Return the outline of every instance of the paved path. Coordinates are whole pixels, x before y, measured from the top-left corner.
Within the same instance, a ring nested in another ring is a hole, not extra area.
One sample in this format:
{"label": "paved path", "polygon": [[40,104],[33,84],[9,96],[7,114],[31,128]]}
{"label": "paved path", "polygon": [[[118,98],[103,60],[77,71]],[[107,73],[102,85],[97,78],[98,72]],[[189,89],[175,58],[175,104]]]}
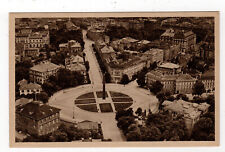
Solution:
{"label": "paved path", "polygon": [[85,42],[84,47],[84,51],[86,55],[86,60],[90,61],[89,62],[90,67],[89,71],[89,75],[91,82],[93,85],[96,84],[102,84],[102,74],[97,60],[94,52],[92,46],[93,43],[94,45],[94,42],[88,39],[86,35],[87,31],[83,30],[82,33],[83,31],[83,41]]}
{"label": "paved path", "polygon": [[[69,89],[55,93],[49,100],[49,104],[52,106],[57,107],[61,109],[60,116],[63,119],[70,122],[77,121],[89,120],[92,121],[102,122],[102,126],[104,138],[109,138],[113,140],[111,141],[124,141],[124,138],[116,124],[117,124],[116,120],[115,119],[115,113],[103,113],[91,112],[83,110],[79,108],[74,105],[74,100],[79,96],[85,93],[87,93],[93,91],[92,85],[90,83],[89,85],[85,85],[74,88]],[[153,113],[156,112],[157,108],[157,100],[155,96],[149,95],[144,91],[140,89],[140,90],[133,86],[129,85],[125,86],[118,84],[107,84],[106,86],[106,90],[114,91],[123,93],[128,95],[135,101],[131,107],[135,110],[139,107],[140,107],[144,110],[148,110],[149,106]],[[101,85],[96,85],[94,89],[94,91],[99,91],[103,88],[102,87]],[[73,115],[73,108],[74,110],[74,114],[75,118],[74,120],[72,119]]]}
{"label": "paved path", "polygon": [[[91,112],[83,110],[75,106],[74,102],[77,97],[85,93],[97,91],[102,91],[102,74],[95,56],[93,52],[92,45],[94,42],[88,39],[87,39],[86,35],[87,31],[83,30],[83,39],[85,43],[84,47],[84,51],[86,55],[86,60],[88,60],[90,65],[89,75],[91,82],[91,84],[79,86],[78,87],[64,90],[62,90],[54,94],[49,100],[49,104],[52,106],[57,107],[61,109],[60,116],[61,119],[72,122],[77,121],[89,120],[92,121],[101,122],[103,133],[104,138],[106,139],[110,138],[113,141],[126,141],[123,135],[117,126],[117,123],[115,119],[115,112],[109,113],[103,113]],[[106,84],[106,90],[111,91],[120,92],[129,95],[134,101],[132,107],[134,111],[139,107],[146,111],[150,108],[153,113],[157,111],[158,107],[158,102],[155,96],[151,95],[149,91],[139,88],[135,82],[133,82],[125,86],[118,84]],[[76,117],[73,120],[73,114]]]}

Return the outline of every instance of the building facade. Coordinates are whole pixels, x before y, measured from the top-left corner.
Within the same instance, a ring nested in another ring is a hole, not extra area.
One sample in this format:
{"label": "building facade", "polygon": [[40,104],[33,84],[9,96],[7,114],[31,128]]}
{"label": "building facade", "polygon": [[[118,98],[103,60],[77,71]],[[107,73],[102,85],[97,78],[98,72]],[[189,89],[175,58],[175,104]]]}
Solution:
{"label": "building facade", "polygon": [[37,101],[34,101],[18,107],[16,109],[16,129],[32,135],[36,135],[40,136],[48,134],[53,132],[57,130],[60,124],[60,109],[43,104]]}
{"label": "building facade", "polygon": [[36,82],[42,84],[49,78],[49,76],[53,75],[55,76],[60,68],[60,66],[52,63],[48,61],[45,61],[41,63],[32,67],[29,72],[30,79],[32,82]]}
{"label": "building facade", "polygon": [[36,94],[41,92],[42,90],[41,86],[39,84],[33,83],[27,83],[29,84],[24,84],[20,85],[19,92],[20,90],[20,95],[21,95]]}

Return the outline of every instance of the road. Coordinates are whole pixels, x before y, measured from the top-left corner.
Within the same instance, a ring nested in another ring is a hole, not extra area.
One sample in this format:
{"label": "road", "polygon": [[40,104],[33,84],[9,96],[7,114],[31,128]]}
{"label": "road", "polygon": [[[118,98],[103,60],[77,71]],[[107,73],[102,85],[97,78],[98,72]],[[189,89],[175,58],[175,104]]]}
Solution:
{"label": "road", "polygon": [[87,31],[85,30],[82,31],[83,35],[83,40],[85,44],[84,45],[84,51],[86,55],[86,59],[89,63],[90,67],[89,71],[89,75],[91,82],[93,85],[98,84],[102,84],[102,74],[97,60],[94,52],[92,46],[93,43],[94,45],[94,42],[88,39],[87,38],[86,33],[87,35]]}
{"label": "road", "polygon": [[[61,119],[65,120],[70,122],[88,120],[92,121],[101,122],[102,129],[104,138],[107,139],[112,139],[112,141],[125,141],[125,138],[118,127],[117,128],[117,123],[115,119],[115,112],[109,113],[105,113],[91,112],[83,110],[79,108],[74,105],[74,100],[79,96],[85,93],[89,92],[98,91],[102,90],[102,74],[98,63],[95,55],[93,51],[92,45],[94,42],[88,39],[87,39],[86,35],[87,31],[83,30],[83,39],[85,43],[84,46],[84,51],[86,55],[86,60],[89,61],[90,68],[89,71],[89,75],[91,82],[91,84],[84,85],[69,89],[59,91],[52,96],[49,100],[50,105],[61,109],[60,116]],[[125,86],[118,84],[106,84],[106,90],[114,91],[123,93],[129,95],[134,101],[132,107],[134,111],[139,107],[146,111],[150,108],[153,113],[157,111],[158,107],[157,103],[158,103],[156,97],[149,94],[149,91],[139,88],[135,82],[133,82]],[[75,117],[73,120],[73,114]]]}

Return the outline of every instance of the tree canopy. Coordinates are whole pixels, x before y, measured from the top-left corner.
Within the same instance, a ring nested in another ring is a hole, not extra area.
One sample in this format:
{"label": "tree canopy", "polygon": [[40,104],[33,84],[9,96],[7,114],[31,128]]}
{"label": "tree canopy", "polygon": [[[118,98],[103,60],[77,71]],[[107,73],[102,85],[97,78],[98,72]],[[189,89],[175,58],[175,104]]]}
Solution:
{"label": "tree canopy", "polygon": [[194,84],[193,89],[193,93],[191,93],[195,95],[199,95],[199,96],[203,94],[205,92],[205,88],[203,83],[201,82],[203,81],[198,81]]}
{"label": "tree canopy", "polygon": [[156,94],[162,90],[163,86],[163,84],[159,81],[155,81],[151,83],[149,88],[152,93],[156,95]]}

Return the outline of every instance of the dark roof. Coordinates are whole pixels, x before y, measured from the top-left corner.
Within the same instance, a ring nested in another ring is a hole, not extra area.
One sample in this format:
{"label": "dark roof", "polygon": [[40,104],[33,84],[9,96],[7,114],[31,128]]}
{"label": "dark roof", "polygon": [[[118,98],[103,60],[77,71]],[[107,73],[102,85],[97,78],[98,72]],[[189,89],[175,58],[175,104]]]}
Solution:
{"label": "dark roof", "polygon": [[208,70],[210,71],[206,71],[206,72],[202,74],[200,79],[203,80],[210,80],[208,79],[214,80],[215,78],[215,71],[213,70]]}
{"label": "dark roof", "polygon": [[30,118],[34,120],[40,120],[50,116],[54,114],[59,112],[60,110],[60,109],[53,107],[50,106],[45,104],[41,104],[40,102],[36,101],[28,103],[27,104],[23,106],[18,108],[17,110],[16,108],[16,113],[20,114],[22,116]]}
{"label": "dark roof", "polygon": [[183,39],[193,34],[195,34],[191,31],[187,31],[181,30],[183,31],[179,31],[175,32],[174,38],[177,39]]}

